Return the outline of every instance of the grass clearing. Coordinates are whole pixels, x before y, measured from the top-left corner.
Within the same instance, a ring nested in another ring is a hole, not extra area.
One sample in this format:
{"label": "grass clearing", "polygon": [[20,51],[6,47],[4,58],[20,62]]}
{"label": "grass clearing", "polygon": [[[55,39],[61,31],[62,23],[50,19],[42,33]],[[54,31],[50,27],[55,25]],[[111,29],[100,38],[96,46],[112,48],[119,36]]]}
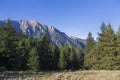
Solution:
{"label": "grass clearing", "polygon": [[57,72],[53,71],[47,72],[41,72],[37,73],[33,72],[1,72],[0,75],[0,80],[120,80],[120,71],[116,70],[87,70],[83,71],[69,71]]}

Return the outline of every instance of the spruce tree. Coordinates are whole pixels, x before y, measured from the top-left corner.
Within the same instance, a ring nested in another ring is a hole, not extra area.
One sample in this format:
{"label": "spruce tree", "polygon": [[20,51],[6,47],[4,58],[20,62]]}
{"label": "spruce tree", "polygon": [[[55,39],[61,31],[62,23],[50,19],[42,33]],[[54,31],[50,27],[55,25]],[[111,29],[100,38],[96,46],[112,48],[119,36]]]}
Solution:
{"label": "spruce tree", "polygon": [[59,61],[58,65],[61,70],[67,69],[67,63],[68,65],[66,56],[65,52],[65,48],[63,47],[64,48],[60,48],[60,50]]}
{"label": "spruce tree", "polygon": [[18,66],[18,64],[17,64],[19,60],[18,59],[19,56],[17,56],[16,49],[16,45],[17,45],[16,41],[17,41],[15,37],[15,32],[11,25],[10,19],[9,21],[8,19],[4,27],[1,28],[0,35],[0,49],[1,47],[0,54],[3,56],[0,56],[4,59],[2,61],[4,62],[0,65],[2,65],[8,69],[9,70],[17,70]]}
{"label": "spruce tree", "polygon": [[[38,51],[39,49],[39,53],[41,65],[41,69],[44,70],[49,70],[49,69],[52,64],[52,60],[53,62],[52,58],[54,57],[54,53],[50,52],[52,51],[51,48],[52,48],[50,43],[48,39],[46,34],[43,34],[43,35],[39,43],[41,43],[37,46],[39,46]],[[53,52],[54,52],[54,51],[53,50]]]}
{"label": "spruce tree", "polygon": [[[101,28],[101,33],[105,33],[107,29],[107,27],[105,23],[103,22],[101,25],[100,30]],[[100,34],[99,33],[99,35],[100,35]]]}
{"label": "spruce tree", "polygon": [[[115,69],[115,67],[116,61],[115,56],[117,52],[116,47],[117,47],[116,44],[117,46],[116,38],[115,34],[111,26],[111,24],[110,24],[106,26],[108,28],[103,32],[102,28],[101,31],[101,33],[99,33],[98,42],[97,43],[95,55],[96,54],[95,58],[96,56],[96,61],[94,65],[93,64],[93,69]],[[102,26],[103,28],[103,25]]]}
{"label": "spruce tree", "polygon": [[83,61],[84,63],[84,53],[80,46],[75,47],[73,48],[75,52],[77,62],[76,60],[76,69],[82,69],[84,66]]}
{"label": "spruce tree", "polygon": [[117,35],[117,54],[115,56],[116,60],[116,64],[114,65],[116,65],[116,69],[120,70],[120,27],[119,25],[118,31],[116,35]]}
{"label": "spruce tree", "polygon": [[69,64],[70,60],[69,61],[70,52],[70,48],[66,43],[64,46],[60,48],[59,62],[58,64],[60,69],[62,69],[60,70],[70,69],[69,65],[70,66]]}
{"label": "spruce tree", "polygon": [[92,52],[95,46],[95,42],[94,38],[93,38],[91,33],[89,31],[88,36],[86,40],[85,47],[84,60],[84,65],[85,69],[90,69],[92,67],[94,59],[95,58],[91,56],[93,56],[93,53]]}
{"label": "spruce tree", "polygon": [[[75,70],[77,70],[79,65],[80,64],[77,56],[75,52],[75,49],[74,48],[70,48],[70,52],[69,56],[68,60],[69,59],[68,69]],[[80,67],[79,66],[79,68],[80,68]]]}
{"label": "spruce tree", "polygon": [[49,70],[54,70],[58,69],[58,63],[59,55],[59,51],[57,47],[51,44],[50,45],[49,58],[49,62],[48,66],[50,66]]}
{"label": "spruce tree", "polygon": [[[27,43],[26,41],[28,41],[27,39],[29,38],[24,38],[26,39],[22,39],[22,40],[18,42],[17,48],[18,54],[20,57],[19,61],[20,59],[19,65],[19,69],[22,70],[27,70],[28,68],[27,63],[28,65],[28,55],[29,57],[28,52],[29,54],[31,47],[30,49],[28,48],[26,43]],[[28,44],[29,43],[30,43],[29,41]]]}
{"label": "spruce tree", "polygon": [[29,54],[28,63],[29,68],[34,71],[39,71],[40,69],[39,54],[38,56],[37,49],[36,48],[32,48]]}
{"label": "spruce tree", "polygon": [[75,52],[73,49],[74,48],[70,49],[69,60],[69,68],[73,70],[74,68],[74,67],[75,63],[74,65],[76,57]]}

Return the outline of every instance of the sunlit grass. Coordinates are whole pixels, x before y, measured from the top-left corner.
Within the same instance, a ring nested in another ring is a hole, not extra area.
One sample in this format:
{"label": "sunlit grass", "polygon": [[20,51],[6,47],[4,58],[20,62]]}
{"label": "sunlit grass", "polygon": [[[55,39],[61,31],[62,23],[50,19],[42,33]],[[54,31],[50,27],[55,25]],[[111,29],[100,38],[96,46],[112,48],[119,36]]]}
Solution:
{"label": "sunlit grass", "polygon": [[[1,73],[0,75],[6,74],[4,75],[5,76],[4,78],[4,79],[2,78],[2,76],[0,80],[3,79],[3,80],[120,80],[120,71],[114,70],[95,70],[97,71],[93,70],[86,70],[84,71],[70,71],[54,72],[53,71],[47,72],[41,72],[37,73],[29,72],[23,72],[25,73],[21,72],[16,72],[15,74],[13,73],[8,73],[10,74],[6,73]],[[7,75],[6,77],[5,75]]]}

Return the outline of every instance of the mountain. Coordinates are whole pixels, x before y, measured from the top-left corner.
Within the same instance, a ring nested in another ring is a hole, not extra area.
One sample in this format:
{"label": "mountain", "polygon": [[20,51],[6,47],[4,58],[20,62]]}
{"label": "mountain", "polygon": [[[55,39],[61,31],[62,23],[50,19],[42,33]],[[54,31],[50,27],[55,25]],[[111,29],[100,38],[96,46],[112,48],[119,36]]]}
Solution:
{"label": "mountain", "polygon": [[[11,20],[11,24],[14,29],[18,32],[20,32],[26,35],[30,36],[34,38],[40,38],[44,32],[45,33],[46,33],[48,38],[50,42],[58,46],[61,46],[67,43],[69,46],[81,46],[81,48],[85,48],[84,47],[85,40],[84,39],[76,38],[78,37],[73,37],[69,36],[55,28],[54,27],[41,24],[36,21],[32,20],[21,20],[19,21]],[[6,20],[2,21],[0,21],[0,26],[4,26],[6,22]]]}

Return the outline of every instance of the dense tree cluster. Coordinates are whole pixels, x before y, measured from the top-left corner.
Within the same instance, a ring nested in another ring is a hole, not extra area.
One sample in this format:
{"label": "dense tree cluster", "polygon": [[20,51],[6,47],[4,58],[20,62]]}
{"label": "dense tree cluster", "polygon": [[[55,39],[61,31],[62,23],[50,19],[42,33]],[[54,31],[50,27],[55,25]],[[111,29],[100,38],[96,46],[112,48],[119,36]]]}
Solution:
{"label": "dense tree cluster", "polygon": [[11,26],[10,24],[10,20],[8,20],[5,26],[1,26],[0,29],[0,70],[23,70],[21,71],[29,70],[33,71],[48,70],[68,70],[87,69],[93,69],[98,70],[102,69],[109,70],[120,70],[120,28],[116,34],[112,28],[111,24],[106,25],[105,23],[102,23],[101,28],[100,26],[101,31],[98,35],[97,41],[96,42],[89,31],[88,36],[86,40],[84,52],[79,46],[77,47],[71,47],[66,44],[64,46],[58,47],[50,43],[48,39],[46,34],[42,34],[44,35],[39,39],[32,38],[24,35],[15,31]]}
{"label": "dense tree cluster", "polygon": [[101,33],[98,33],[98,38],[96,42],[95,41],[92,36],[90,32],[88,35],[88,37],[86,41],[86,45],[84,57],[84,65],[85,69],[95,69],[100,70],[98,69],[113,70],[117,70],[119,69],[120,71],[120,29],[117,33],[117,35],[112,28],[111,24],[105,25],[107,24],[103,23],[102,24],[100,28],[101,28]]}
{"label": "dense tree cluster", "polygon": [[82,68],[83,64],[83,54],[80,48],[78,47],[74,48],[70,48],[67,44],[65,45],[64,46],[60,48],[59,62],[59,68],[64,70],[65,69],[69,69],[74,70]]}
{"label": "dense tree cluster", "polygon": [[60,47],[60,48],[51,44],[47,38],[47,37],[44,33],[42,37],[43,38],[37,39],[29,37],[26,36],[22,34],[17,32],[13,29],[12,28],[10,24],[10,20],[8,20],[5,26],[1,26],[0,29],[0,70],[29,70],[33,71],[48,70],[62,70],[69,69],[73,70],[78,69],[83,65],[83,55],[81,49],[79,47],[73,48],[74,47],[70,47],[66,44],[64,47]]}

